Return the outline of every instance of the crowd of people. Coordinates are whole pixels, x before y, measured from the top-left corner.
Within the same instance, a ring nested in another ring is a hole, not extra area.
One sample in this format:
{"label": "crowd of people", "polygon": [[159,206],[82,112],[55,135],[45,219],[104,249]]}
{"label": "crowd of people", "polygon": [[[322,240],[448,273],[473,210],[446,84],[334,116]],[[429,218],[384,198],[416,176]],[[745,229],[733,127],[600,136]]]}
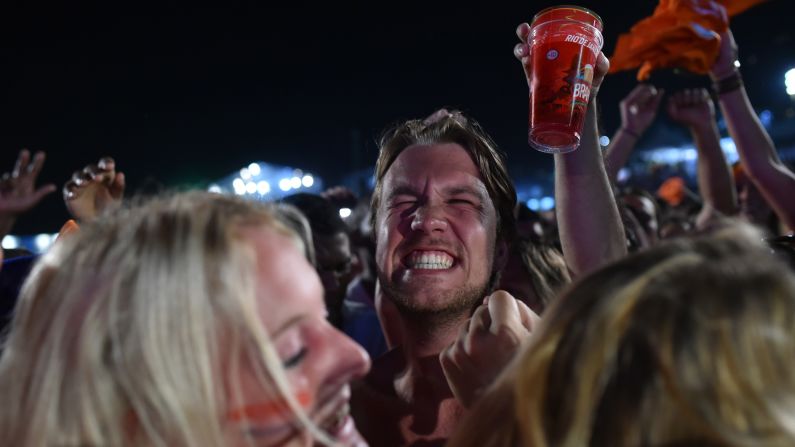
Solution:
{"label": "crowd of people", "polygon": [[[73,220],[64,225],[56,243],[40,257],[8,252],[0,273],[4,324],[0,371],[0,392],[9,404],[0,408],[0,446],[274,446],[278,445],[411,446],[795,446],[795,297],[795,174],[778,158],[775,147],[754,112],[736,66],[737,48],[730,30],[722,35],[720,55],[710,72],[715,90],[695,89],[669,93],[641,83],[620,104],[622,125],[605,152],[600,147],[595,103],[610,62],[600,53],[579,149],[554,156],[556,208],[552,220],[519,204],[503,153],[476,120],[458,111],[441,109],[427,117],[405,121],[384,132],[375,169],[375,188],[368,198],[339,187],[320,195],[298,194],[273,204],[202,191],[163,194],[147,199],[124,198],[126,178],[110,157],[77,171],[61,190]],[[690,132],[698,152],[698,192],[670,178],[657,191],[616,186],[617,175],[661,107]],[[37,185],[45,154],[21,151],[15,168],[0,181],[0,238],[10,231],[16,219],[57,187]],[[730,167],[720,147],[715,102],[720,109],[741,160]],[[529,63],[528,24],[521,24],[514,54],[524,67]],[[343,205],[354,210],[346,221],[337,212]]]}

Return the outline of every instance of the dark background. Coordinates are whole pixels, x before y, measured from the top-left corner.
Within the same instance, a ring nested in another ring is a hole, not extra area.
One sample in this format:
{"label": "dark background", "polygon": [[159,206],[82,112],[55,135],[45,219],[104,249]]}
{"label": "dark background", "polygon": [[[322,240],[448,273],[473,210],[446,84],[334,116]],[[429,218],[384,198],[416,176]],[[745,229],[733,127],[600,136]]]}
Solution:
{"label": "dark background", "polygon": [[[207,5],[163,1],[156,3],[3,1],[0,16],[0,172],[10,170],[20,148],[47,151],[48,159],[39,181],[62,185],[74,170],[104,155],[112,155],[128,177],[128,191],[134,191],[151,178],[170,186],[203,186],[255,160],[294,166],[322,176],[328,186],[339,181],[346,173],[371,166],[377,155],[375,139],[387,125],[401,119],[425,116],[440,106],[458,107],[478,119],[508,154],[513,175],[517,178],[551,170],[552,158],[526,146],[527,89],[520,66],[512,54],[515,27],[541,9],[561,2],[430,1],[426,2],[277,2],[253,1]],[[791,112],[791,99],[784,94],[783,73],[795,65],[793,30],[795,1],[772,0],[737,17],[732,25],[738,42],[748,90],[756,109],[770,108],[777,119]],[[611,56],[618,34],[653,12],[656,0],[577,2],[600,13],[605,23],[605,54]],[[609,136],[619,126],[618,102],[635,84],[633,71],[608,77],[600,93],[603,131]],[[67,216],[59,192],[18,221],[13,233],[56,232]],[[641,143],[642,147],[681,142],[687,135],[662,119]],[[653,80],[672,89],[685,84],[705,84],[702,78],[661,73]]]}

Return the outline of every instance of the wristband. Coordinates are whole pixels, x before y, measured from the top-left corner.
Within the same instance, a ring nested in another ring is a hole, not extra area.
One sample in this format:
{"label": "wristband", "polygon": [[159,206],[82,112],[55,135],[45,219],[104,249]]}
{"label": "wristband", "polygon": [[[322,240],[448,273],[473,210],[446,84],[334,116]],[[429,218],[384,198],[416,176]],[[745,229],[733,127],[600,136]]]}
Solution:
{"label": "wristband", "polygon": [[633,131],[632,131],[625,127],[621,127],[620,130],[625,133],[633,137],[637,140],[639,140],[641,136]]}
{"label": "wristband", "polygon": [[715,94],[719,95],[734,91],[740,89],[744,85],[742,77],[738,69],[730,75],[722,79],[713,82],[712,88]]}

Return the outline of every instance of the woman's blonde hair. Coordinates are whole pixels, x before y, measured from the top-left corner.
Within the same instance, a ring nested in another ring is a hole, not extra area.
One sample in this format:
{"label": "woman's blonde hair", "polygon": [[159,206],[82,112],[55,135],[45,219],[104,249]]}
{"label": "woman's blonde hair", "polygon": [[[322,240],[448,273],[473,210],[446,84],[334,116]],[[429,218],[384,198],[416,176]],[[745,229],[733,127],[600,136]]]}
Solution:
{"label": "woman's blonde hair", "polygon": [[551,305],[533,339],[471,415],[473,426],[464,429],[450,445],[559,447],[604,446],[795,446],[795,278],[786,267],[760,246],[761,234],[748,227],[733,227],[702,239],[674,241],[627,258],[583,279]]}
{"label": "woman's blonde hair", "polygon": [[242,391],[234,384],[229,390],[227,377],[236,378],[241,364],[253,365],[265,390],[283,395],[302,423],[310,424],[293,397],[280,362],[258,314],[255,293],[256,252],[247,245],[240,231],[245,227],[265,228],[291,238],[301,250],[301,240],[265,205],[210,193],[191,192],[160,198],[118,212],[82,228],[80,232],[61,241],[37,263],[23,288],[0,363],[0,394],[7,403],[0,410],[0,445],[15,446],[199,446],[224,444],[226,405]]}

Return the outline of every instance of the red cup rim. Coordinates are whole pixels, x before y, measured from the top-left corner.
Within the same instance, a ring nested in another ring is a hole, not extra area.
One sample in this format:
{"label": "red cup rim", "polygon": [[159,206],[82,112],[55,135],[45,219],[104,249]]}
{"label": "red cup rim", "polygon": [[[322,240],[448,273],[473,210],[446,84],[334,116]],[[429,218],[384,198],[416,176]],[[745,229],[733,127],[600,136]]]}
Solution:
{"label": "red cup rim", "polygon": [[562,10],[571,9],[588,14],[595,19],[595,23],[588,23],[591,25],[599,29],[600,31],[603,30],[603,22],[601,18],[598,14],[591,10],[587,8],[581,6],[573,5],[559,5],[557,6],[547,7],[536,14],[533,19],[531,23],[531,28],[538,19],[547,14],[555,10]]}

